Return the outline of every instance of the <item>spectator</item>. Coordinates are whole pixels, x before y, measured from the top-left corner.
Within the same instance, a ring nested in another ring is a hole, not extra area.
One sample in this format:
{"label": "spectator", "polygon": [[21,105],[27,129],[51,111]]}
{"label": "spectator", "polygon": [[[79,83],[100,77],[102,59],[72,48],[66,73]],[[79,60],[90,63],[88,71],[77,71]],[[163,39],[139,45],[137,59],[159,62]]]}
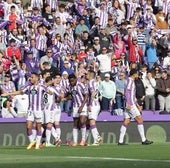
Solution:
{"label": "spectator", "polygon": [[79,24],[77,25],[75,29],[75,33],[76,35],[80,35],[81,36],[85,30],[86,31],[89,32],[89,28],[85,25],[85,21],[84,18],[80,18]]}
{"label": "spectator", "polygon": [[155,39],[152,39],[151,43],[147,43],[146,52],[147,61],[149,66],[150,71],[151,70],[153,66],[157,61],[158,63],[158,59],[156,50],[156,46],[157,44]]}
{"label": "spectator", "polygon": [[151,71],[148,71],[147,74],[148,75],[144,78],[143,78],[142,82],[143,81],[145,89],[145,108],[146,110],[150,110],[151,109],[155,114],[155,95],[156,81],[152,76],[152,75]]}
{"label": "spectator", "polygon": [[167,52],[167,56],[163,59],[163,68],[168,69],[168,66],[170,66],[170,48]]}
{"label": "spectator", "polygon": [[11,81],[11,76],[8,72],[7,74],[6,72],[4,82],[1,86],[0,89],[1,87],[2,93],[9,93],[15,91],[16,89],[13,81]]}
{"label": "spectator", "polygon": [[106,34],[105,29],[105,27],[100,27],[99,37],[100,39],[100,43],[101,47],[106,47],[108,50],[110,48],[111,40],[110,41],[110,36]]}
{"label": "spectator", "polygon": [[168,24],[165,18],[165,14],[163,13],[163,9],[159,9],[157,14],[156,15],[156,28],[159,29],[168,29]]}
{"label": "spectator", "polygon": [[140,112],[142,112],[144,104],[145,96],[145,89],[142,79],[142,73],[140,72],[138,72],[138,76],[135,80],[136,93],[137,105]]}
{"label": "spectator", "polygon": [[25,60],[26,67],[29,73],[36,72],[40,71],[39,70],[39,64],[38,59],[37,61],[34,57],[33,59],[33,52],[29,50],[28,52],[27,50],[27,54]]}
{"label": "spectator", "polygon": [[157,83],[158,97],[160,107],[160,111],[162,111],[167,110],[165,111],[170,112],[170,102],[169,104],[170,100],[170,79],[167,73],[168,72],[164,70],[163,72],[162,70],[162,73],[161,78],[157,80]]}
{"label": "spectator", "polygon": [[105,79],[100,83],[99,87],[99,91],[101,95],[101,110],[108,111],[110,111],[112,114],[113,107],[115,102],[116,102],[115,98],[116,94],[116,86],[114,82],[110,80],[110,75],[111,74],[107,73],[104,75]]}
{"label": "spectator", "polygon": [[3,102],[2,114],[2,118],[13,118],[17,117],[17,114],[14,109],[11,105],[12,101],[11,103],[11,100],[8,100],[8,99]]}
{"label": "spectator", "polygon": [[125,90],[127,83],[126,77],[126,73],[122,72],[119,74],[119,79],[115,81],[116,87],[116,110],[115,108],[114,113],[118,115],[122,115],[123,113],[123,111],[125,107]]}
{"label": "spectator", "polygon": [[100,75],[102,80],[104,79],[104,75],[107,73],[110,73],[111,71],[111,62],[113,55],[112,53],[107,53],[107,49],[106,47],[102,47],[102,50],[100,55],[97,55],[97,60],[99,61],[99,65]]}
{"label": "spectator", "polygon": [[7,15],[7,20],[11,21],[10,22],[9,29],[9,31],[11,31],[15,28],[17,28],[17,21],[19,18],[19,17],[16,13],[16,7],[15,6],[11,6],[10,8],[10,12],[8,16]]}
{"label": "spectator", "polygon": [[53,53],[51,49],[52,48],[48,48],[46,51],[46,55],[42,57],[41,56],[40,63],[40,69],[43,70],[44,70],[43,67],[43,63],[46,62],[47,62],[52,65],[53,61],[52,55]]}
{"label": "spectator", "polygon": [[20,94],[22,95],[18,95],[14,96],[13,100],[12,101],[12,107],[16,109],[17,113],[17,117],[22,117],[20,118],[25,117],[26,117],[28,109],[28,101],[29,103],[28,99],[28,95],[26,94]]}
{"label": "spectator", "polygon": [[5,54],[6,52],[6,57],[10,60],[14,59],[15,56],[17,58],[15,59],[21,60],[21,53],[19,49],[15,44],[16,41],[13,39],[11,39],[10,41],[10,45],[6,48]]}
{"label": "spectator", "polygon": [[143,53],[141,48],[137,43],[137,38],[135,37],[132,38],[129,34],[128,39],[127,43],[128,41],[129,52],[129,61],[131,62],[135,62],[139,65],[137,66],[141,65],[143,59],[142,56],[143,58]]}

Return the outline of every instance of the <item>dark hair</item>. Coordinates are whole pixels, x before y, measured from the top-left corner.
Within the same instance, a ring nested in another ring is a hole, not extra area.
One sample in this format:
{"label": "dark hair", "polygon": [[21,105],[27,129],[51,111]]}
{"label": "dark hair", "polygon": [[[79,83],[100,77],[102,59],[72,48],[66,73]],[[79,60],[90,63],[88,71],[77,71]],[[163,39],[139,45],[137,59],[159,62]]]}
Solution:
{"label": "dark hair", "polygon": [[70,74],[68,77],[68,79],[76,79],[76,75],[74,74]]}
{"label": "dark hair", "polygon": [[39,74],[35,72],[32,72],[31,75],[34,75],[39,78]]}
{"label": "dark hair", "polygon": [[7,102],[12,102],[10,101],[12,100],[8,99],[4,101],[3,104],[3,108],[6,108],[7,106]]}
{"label": "dark hair", "polygon": [[45,81],[46,83],[52,80],[52,78],[53,77],[49,76],[47,77],[46,77]]}
{"label": "dark hair", "polygon": [[95,76],[96,74],[96,72],[95,71],[90,69],[90,70],[87,71]]}
{"label": "dark hair", "polygon": [[138,73],[138,70],[136,69],[131,69],[130,72],[130,76],[134,75],[134,74]]}

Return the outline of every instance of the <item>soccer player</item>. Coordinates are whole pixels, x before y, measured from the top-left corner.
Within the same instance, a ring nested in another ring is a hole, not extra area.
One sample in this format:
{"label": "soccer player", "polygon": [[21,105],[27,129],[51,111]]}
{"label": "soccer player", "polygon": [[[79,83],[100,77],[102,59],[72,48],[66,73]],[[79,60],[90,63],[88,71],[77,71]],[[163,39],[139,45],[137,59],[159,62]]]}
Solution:
{"label": "soccer player", "polygon": [[126,101],[126,109],[124,113],[124,121],[120,129],[120,135],[118,145],[125,145],[124,141],[124,137],[128,126],[132,118],[137,122],[138,126],[138,130],[141,137],[142,143],[142,145],[148,145],[153,143],[153,141],[150,141],[146,139],[144,129],[143,123],[143,119],[140,112],[138,108],[138,106],[136,98],[136,90],[134,81],[138,76],[138,70],[134,69],[133,68],[130,72],[130,78],[129,76],[128,80],[125,93]]}
{"label": "soccer player", "polygon": [[[53,82],[53,78],[50,76],[45,79],[45,84],[48,89],[48,92],[45,92],[44,97],[43,95],[44,99],[45,109],[44,108],[45,116],[45,123],[47,124],[46,129],[46,147],[53,147],[54,145],[50,143],[51,135],[51,133],[55,119],[56,113],[56,101],[60,101],[59,93],[53,85],[52,87]],[[55,132],[53,132],[53,135],[55,139],[59,138],[57,137],[57,133]]]}
{"label": "soccer player", "polygon": [[81,128],[82,138],[80,144],[80,146],[85,146],[86,144],[85,139],[86,141],[86,128],[87,114],[87,110],[88,92],[87,87],[82,83],[77,81],[77,77],[73,74],[70,74],[68,78],[69,80],[70,85],[69,90],[67,94],[69,94],[63,99],[68,100],[73,99],[73,118],[74,122],[73,131],[73,142],[72,146],[77,146],[78,144],[78,131],[79,127]]}
{"label": "soccer player", "polygon": [[[55,139],[55,144],[56,146],[60,146],[61,142],[61,131],[60,126],[61,112],[60,101],[58,101],[56,102],[55,115],[55,123],[54,121],[55,129],[55,133],[52,129],[52,135],[54,132],[54,136],[53,134],[54,138],[56,136],[55,134],[56,132],[57,136]],[[61,75],[62,74],[58,73],[54,76],[53,80],[54,84],[54,87],[57,91],[61,98],[65,97],[64,96],[64,92],[61,85]]]}
{"label": "soccer player", "polygon": [[[36,73],[32,73],[30,79],[30,85],[28,85],[24,88],[20,90],[9,93],[4,94],[1,96],[9,96],[21,94],[26,93],[29,95],[29,106],[27,114],[27,133],[30,143],[27,148],[27,149],[31,149],[35,144],[35,149],[39,149],[39,147],[42,135],[41,126],[42,128],[42,123],[44,119],[44,112],[43,114],[44,106],[42,102],[43,100],[43,95],[46,90],[45,86],[39,84],[39,75]],[[32,131],[34,121],[36,124],[37,133],[36,138],[36,142],[35,140]]]}
{"label": "soccer player", "polygon": [[99,135],[96,125],[96,121],[100,110],[99,95],[99,91],[98,89],[99,85],[97,81],[95,79],[95,72],[93,70],[89,70],[87,74],[87,76],[86,76],[89,81],[87,85],[88,85],[89,96],[88,113],[88,117],[91,131],[94,141],[93,145],[99,145],[101,143],[102,139],[103,138]]}

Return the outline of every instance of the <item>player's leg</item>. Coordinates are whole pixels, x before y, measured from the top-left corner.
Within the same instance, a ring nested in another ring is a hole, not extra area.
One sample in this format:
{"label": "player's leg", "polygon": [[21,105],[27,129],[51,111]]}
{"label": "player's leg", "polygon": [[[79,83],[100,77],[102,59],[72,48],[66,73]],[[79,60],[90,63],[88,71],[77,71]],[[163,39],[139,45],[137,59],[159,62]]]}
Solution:
{"label": "player's leg", "polygon": [[81,139],[80,146],[85,146],[86,144],[86,126],[87,116],[85,115],[80,115],[80,125],[82,137]]}
{"label": "player's leg", "polygon": [[136,117],[135,118],[135,119],[138,125],[137,124],[138,130],[138,131],[140,135],[142,142],[143,145],[148,145],[153,143],[153,141],[146,140],[148,139],[146,138],[145,134],[143,122],[143,119],[141,115],[140,115]]}
{"label": "player's leg", "polygon": [[73,142],[72,146],[77,146],[78,144],[78,135],[79,121],[79,117],[74,117],[73,120],[74,121],[73,128]]}
{"label": "player's leg", "polygon": [[123,123],[120,129],[120,134],[119,138],[118,145],[125,145],[124,141],[124,137],[126,133],[127,128],[130,122],[130,118],[125,118]]}
{"label": "player's leg", "polygon": [[95,106],[93,107],[92,105],[91,110],[92,111],[88,112],[88,113],[90,125],[91,132],[94,140],[93,145],[99,145],[101,143],[102,139],[102,138],[99,133],[96,125],[96,121],[100,110],[100,106]]}

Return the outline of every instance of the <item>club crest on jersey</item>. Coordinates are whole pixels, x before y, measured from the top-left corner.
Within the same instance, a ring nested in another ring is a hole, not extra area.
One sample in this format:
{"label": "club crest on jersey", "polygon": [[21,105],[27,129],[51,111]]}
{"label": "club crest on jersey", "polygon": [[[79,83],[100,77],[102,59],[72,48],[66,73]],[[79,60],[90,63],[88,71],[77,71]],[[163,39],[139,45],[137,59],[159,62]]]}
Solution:
{"label": "club crest on jersey", "polygon": [[37,90],[34,89],[36,88],[30,90],[30,92],[31,95],[36,95],[37,94]]}

